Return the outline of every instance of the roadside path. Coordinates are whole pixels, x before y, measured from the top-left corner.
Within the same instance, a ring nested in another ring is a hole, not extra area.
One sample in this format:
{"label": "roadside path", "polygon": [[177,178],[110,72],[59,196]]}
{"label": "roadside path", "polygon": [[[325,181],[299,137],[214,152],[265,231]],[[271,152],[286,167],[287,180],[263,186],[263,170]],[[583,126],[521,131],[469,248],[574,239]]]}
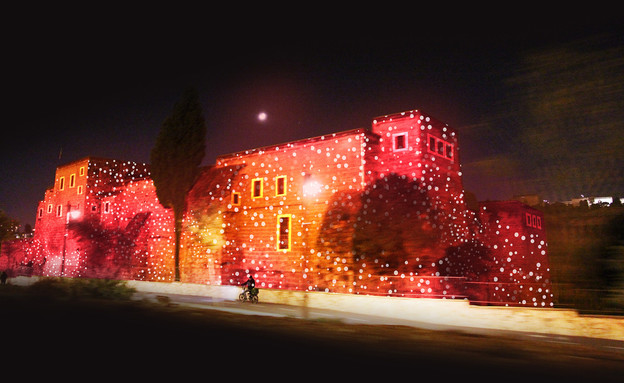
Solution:
{"label": "roadside path", "polygon": [[483,328],[455,326],[379,316],[359,314],[335,310],[312,308],[305,309],[299,306],[261,302],[257,304],[219,299],[206,296],[156,293],[146,292],[136,292],[134,298],[139,300],[144,299],[155,301],[167,301],[171,304],[180,305],[187,307],[222,311],[237,314],[276,317],[286,317],[319,321],[335,321],[347,324],[383,325],[388,326],[406,326],[438,331],[456,331],[491,336],[503,336],[517,338],[525,338],[550,343],[564,344],[595,347],[605,351],[617,353],[624,356],[624,340],[605,339],[588,337],[537,333],[517,331],[487,329]]}

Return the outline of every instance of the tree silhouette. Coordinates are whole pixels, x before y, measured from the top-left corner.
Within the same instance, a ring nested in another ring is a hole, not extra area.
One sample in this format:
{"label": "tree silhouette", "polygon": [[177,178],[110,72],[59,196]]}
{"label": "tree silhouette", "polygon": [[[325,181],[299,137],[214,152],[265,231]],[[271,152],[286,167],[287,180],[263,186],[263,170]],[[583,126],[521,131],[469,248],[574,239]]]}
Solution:
{"label": "tree silhouette", "polygon": [[151,214],[150,212],[141,212],[132,217],[125,228],[105,228],[99,220],[92,219],[69,223],[68,229],[80,245],[84,254],[89,254],[84,259],[84,277],[93,278],[105,278],[124,279],[132,275],[132,268],[137,252],[137,242],[145,224]]}
{"label": "tree silhouette", "polygon": [[4,240],[13,239],[17,233],[19,226],[18,221],[10,217],[0,208],[0,243]]}
{"label": "tree silhouette", "polygon": [[200,165],[205,153],[205,143],[206,127],[197,91],[191,88],[185,91],[180,101],[175,104],[172,112],[164,121],[151,154],[151,174],[159,201],[164,207],[173,209],[175,223],[174,227],[175,239],[175,266],[174,277],[176,281],[180,281],[180,246],[181,224],[186,207],[186,197],[200,172]]}

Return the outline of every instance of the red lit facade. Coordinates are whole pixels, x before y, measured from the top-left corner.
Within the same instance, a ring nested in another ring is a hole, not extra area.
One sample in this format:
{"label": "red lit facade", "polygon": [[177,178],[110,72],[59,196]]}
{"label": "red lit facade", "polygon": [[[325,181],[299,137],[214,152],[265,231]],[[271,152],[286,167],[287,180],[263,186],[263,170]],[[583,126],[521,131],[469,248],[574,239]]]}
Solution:
{"label": "red lit facade", "polygon": [[512,302],[516,304],[530,306],[548,307],[552,301],[552,293],[550,285],[550,273],[547,252],[547,242],[545,230],[543,213],[517,201],[481,202],[479,213],[481,221],[487,224],[488,229],[484,236],[484,241],[491,250],[491,256],[488,262],[487,301],[501,303]]}
{"label": "red lit facade", "polygon": [[[483,203],[478,212],[469,211],[465,205],[457,134],[452,128],[418,110],[375,118],[370,129],[358,129],[220,156],[214,165],[204,169],[189,195],[182,236],[180,265],[182,282],[237,285],[252,273],[259,288],[266,288],[433,298],[469,298],[472,302],[545,307],[553,306],[543,218],[540,212],[517,202]],[[89,158],[58,168],[54,185],[39,206],[34,238],[4,247],[0,265],[37,274],[171,281],[173,274],[173,220],[171,212],[159,205],[147,165]]]}
{"label": "red lit facade", "polygon": [[260,288],[269,288],[433,298],[469,298],[472,302],[547,307],[552,305],[545,237],[542,229],[522,226],[525,211],[541,218],[540,212],[518,203],[483,205],[479,212],[466,209],[460,163],[460,149],[456,133],[451,127],[417,110],[375,118],[370,129],[358,129],[221,156],[213,167],[206,169],[189,195],[183,240],[182,280],[199,283],[238,284],[251,272]]}
{"label": "red lit facade", "polygon": [[57,168],[53,186],[45,192],[45,196],[38,206],[33,237],[4,245],[0,265],[16,274],[29,274],[49,276],[161,280],[169,280],[173,262],[170,241],[173,220],[171,212],[159,205],[149,173],[149,165],[108,159],[88,157]]}

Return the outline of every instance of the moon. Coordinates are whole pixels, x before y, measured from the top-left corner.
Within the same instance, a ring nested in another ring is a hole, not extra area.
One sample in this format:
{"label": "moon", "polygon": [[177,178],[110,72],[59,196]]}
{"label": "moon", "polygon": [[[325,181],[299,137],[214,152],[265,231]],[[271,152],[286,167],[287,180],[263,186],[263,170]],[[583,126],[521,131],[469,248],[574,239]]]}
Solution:
{"label": "moon", "polygon": [[267,117],[268,117],[267,113],[263,112],[259,112],[261,113],[258,113],[257,118],[260,122],[266,121]]}

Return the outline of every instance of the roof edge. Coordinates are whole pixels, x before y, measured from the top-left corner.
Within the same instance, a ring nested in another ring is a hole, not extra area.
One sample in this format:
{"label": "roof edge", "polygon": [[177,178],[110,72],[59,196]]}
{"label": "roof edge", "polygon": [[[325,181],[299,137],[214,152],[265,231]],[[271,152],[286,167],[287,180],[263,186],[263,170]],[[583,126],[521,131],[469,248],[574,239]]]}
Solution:
{"label": "roof edge", "polygon": [[377,135],[367,128],[359,128],[331,133],[303,139],[260,147],[256,148],[243,150],[236,152],[220,155],[216,157],[217,161],[223,159],[231,158],[236,156],[245,155],[249,155],[258,152],[272,150],[272,149],[291,145],[302,145],[323,140],[327,138],[341,137],[343,136],[354,135],[363,133],[376,136]]}

